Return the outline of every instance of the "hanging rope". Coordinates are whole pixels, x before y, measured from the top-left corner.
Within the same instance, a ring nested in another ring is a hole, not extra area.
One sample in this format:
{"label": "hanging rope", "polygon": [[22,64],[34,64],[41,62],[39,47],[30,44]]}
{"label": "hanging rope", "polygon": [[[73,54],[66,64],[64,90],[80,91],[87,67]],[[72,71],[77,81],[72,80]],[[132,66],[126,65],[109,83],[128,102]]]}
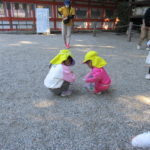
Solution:
{"label": "hanging rope", "polygon": [[[128,33],[127,31],[128,39],[129,43],[131,40],[132,34],[131,36],[132,32],[132,28],[135,27],[141,27],[141,25],[135,24],[133,24],[133,22],[128,23],[130,24],[117,26],[114,28],[114,30],[122,28],[127,28]],[[93,36],[95,37],[96,35],[96,31],[100,31],[98,30],[96,30],[97,22],[94,22]]]}

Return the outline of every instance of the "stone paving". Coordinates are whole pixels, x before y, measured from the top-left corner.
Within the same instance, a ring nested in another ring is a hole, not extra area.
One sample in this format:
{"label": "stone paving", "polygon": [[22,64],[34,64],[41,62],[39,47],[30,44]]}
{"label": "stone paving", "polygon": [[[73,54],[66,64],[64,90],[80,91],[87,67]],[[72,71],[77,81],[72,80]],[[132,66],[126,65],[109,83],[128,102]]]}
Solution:
{"label": "stone paving", "polygon": [[[144,62],[149,51],[143,50],[136,50],[137,35],[133,37],[132,42],[127,42],[127,35],[119,35],[109,32],[100,32],[94,38],[91,33],[76,33],[72,35],[72,45],[71,49],[77,64],[72,68],[77,77],[77,81],[72,85],[73,95],[69,97],[60,97],[52,95],[49,90],[44,87],[43,81],[48,71],[49,60],[57,54],[60,49],[64,49],[62,38],[60,34],[56,34],[48,36],[38,35],[22,35],[0,34],[0,150],[130,150],[134,149],[131,145],[131,139],[136,135],[150,130],[150,82],[144,78],[148,70]],[[95,50],[108,61],[108,65],[105,67],[112,79],[112,85],[110,90],[100,95],[96,95],[82,91],[83,82],[82,77],[90,70],[82,62],[84,54],[90,50]]]}

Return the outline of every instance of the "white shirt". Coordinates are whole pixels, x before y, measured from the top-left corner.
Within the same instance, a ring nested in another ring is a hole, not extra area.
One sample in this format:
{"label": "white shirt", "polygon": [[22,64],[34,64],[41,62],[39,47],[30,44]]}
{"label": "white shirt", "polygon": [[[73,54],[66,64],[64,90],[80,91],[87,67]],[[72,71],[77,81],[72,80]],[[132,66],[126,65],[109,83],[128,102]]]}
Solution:
{"label": "white shirt", "polygon": [[63,78],[63,69],[62,64],[57,64],[59,65],[52,65],[44,81],[44,85],[48,88],[54,89],[59,88],[61,87],[64,81]]}

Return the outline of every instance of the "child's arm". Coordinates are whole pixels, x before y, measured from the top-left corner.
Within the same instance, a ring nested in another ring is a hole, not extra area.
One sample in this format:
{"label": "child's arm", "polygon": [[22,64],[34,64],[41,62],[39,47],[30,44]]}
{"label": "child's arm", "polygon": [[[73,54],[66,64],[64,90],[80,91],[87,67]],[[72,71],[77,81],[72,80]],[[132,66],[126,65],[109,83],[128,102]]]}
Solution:
{"label": "child's arm", "polygon": [[90,72],[86,75],[84,77],[85,81],[87,79],[92,75],[92,71]]}
{"label": "child's arm", "polygon": [[96,82],[100,80],[101,78],[101,73],[99,72],[97,72],[93,74],[92,77],[86,79],[87,84],[89,82]]}
{"label": "child's arm", "polygon": [[70,82],[74,82],[76,78],[74,74],[70,69],[70,68],[65,66],[64,68],[63,66],[63,80]]}

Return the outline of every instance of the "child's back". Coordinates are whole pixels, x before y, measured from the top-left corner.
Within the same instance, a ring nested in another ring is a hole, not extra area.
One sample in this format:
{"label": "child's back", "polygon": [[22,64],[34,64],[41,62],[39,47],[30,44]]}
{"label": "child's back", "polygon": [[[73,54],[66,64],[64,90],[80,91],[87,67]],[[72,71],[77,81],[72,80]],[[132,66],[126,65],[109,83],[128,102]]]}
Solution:
{"label": "child's back", "polygon": [[74,65],[75,61],[73,59],[70,51],[68,50],[61,50],[59,54],[53,58],[50,62],[51,66],[49,72],[46,77],[44,81],[44,85],[48,88],[54,93],[57,95],[66,96],[71,94],[70,90],[69,92],[69,87],[70,83],[75,81],[75,76],[71,70],[70,71],[70,66],[73,65]]}
{"label": "child's back", "polygon": [[51,65],[51,67],[48,74],[47,75],[44,81],[44,85],[48,88],[53,88],[51,89],[60,88],[63,83],[63,71],[62,64],[57,64],[59,65]]}
{"label": "child's back", "polygon": [[98,79],[100,79],[98,81],[102,84],[110,84],[111,82],[111,80],[109,76],[105,70],[104,68],[93,68],[93,76],[94,76]]}

